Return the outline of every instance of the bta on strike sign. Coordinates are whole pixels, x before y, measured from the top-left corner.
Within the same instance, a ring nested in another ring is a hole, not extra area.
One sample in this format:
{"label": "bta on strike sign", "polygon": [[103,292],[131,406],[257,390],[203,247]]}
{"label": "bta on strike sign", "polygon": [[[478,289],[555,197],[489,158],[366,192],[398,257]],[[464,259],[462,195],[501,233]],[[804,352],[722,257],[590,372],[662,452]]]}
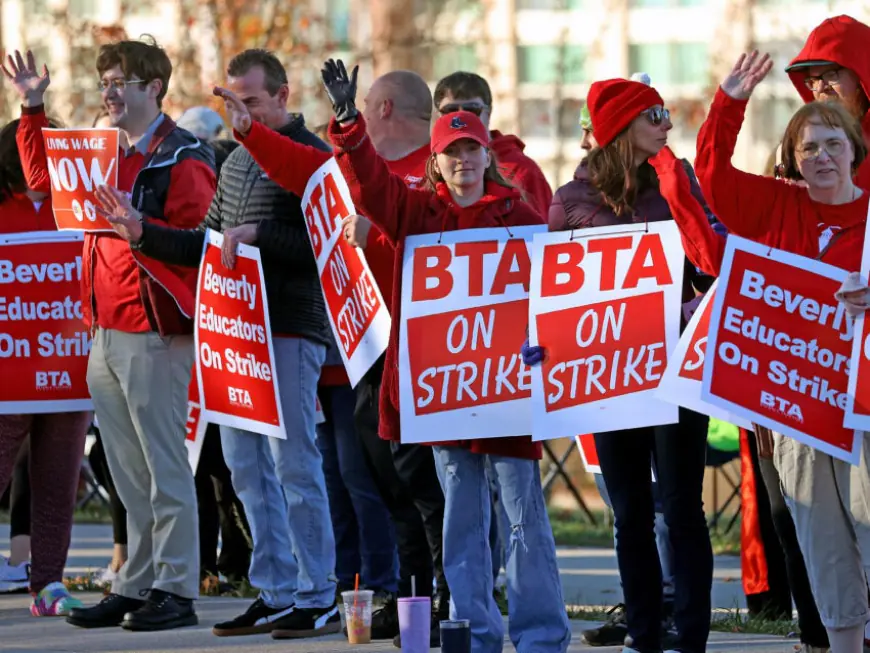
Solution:
{"label": "bta on strike sign", "polygon": [[188,416],[186,422],[186,435],[185,444],[187,449],[189,462],[194,476],[196,473],[203,445],[206,429],[208,424],[202,417],[202,404],[195,366],[194,366],[189,384],[188,405]]}
{"label": "bta on strike sign", "polygon": [[80,282],[82,271],[82,235],[73,233],[34,232],[0,236],[0,354],[2,373],[0,383],[0,414],[49,413],[90,410],[92,406],[86,380],[87,363],[91,347],[91,339],[82,317]]}
{"label": "bta on strike sign", "polygon": [[705,363],[702,398],[751,421],[798,440],[828,454],[855,464],[859,462],[860,440],[855,431],[844,427],[853,325],[844,308],[834,297],[847,273],[841,269],[807,258],[778,250],[732,235],[728,240],[709,328],[708,351],[714,352]]}
{"label": "bta on strike sign", "polygon": [[717,280],[712,285],[691,318],[668,362],[665,372],[660,382],[656,396],[660,399],[711,417],[725,421],[747,429],[752,429],[751,422],[705,401],[701,398],[703,371],[706,355],[709,328]]}
{"label": "bta on strike sign", "polygon": [[97,214],[95,194],[97,187],[106,184],[117,187],[118,167],[118,129],[60,129],[42,128],[50,180],[53,211],[58,230],[112,231],[112,226],[106,219]]}
{"label": "bta on strike sign", "polygon": [[673,220],[642,225],[605,227],[535,235],[532,247],[532,281],[530,299],[530,341],[547,349],[545,362],[533,368],[533,437],[537,440],[574,436],[579,427],[594,433],[675,423],[678,419],[678,407],[655,398],[655,392],[679,336],[684,255],[678,230]]}
{"label": "bta on strike sign", "polygon": [[275,361],[259,249],[239,244],[234,270],[226,269],[221,262],[222,235],[208,229],[198,277],[195,327],[196,369],[202,402],[202,420],[280,438],[286,438],[275,368]]}
{"label": "bta on strike sign", "polygon": [[531,383],[530,369],[521,362],[520,348],[525,338],[528,315],[528,295],[531,264],[527,239],[547,228],[542,226],[476,229],[413,236],[406,238],[403,265],[399,363],[400,379],[400,409],[402,442],[416,443],[527,435],[531,433],[530,405]]}
{"label": "bta on strike sign", "polygon": [[380,357],[387,348],[390,330],[390,316],[381,294],[362,252],[349,244],[343,235],[342,220],[355,212],[348,187],[334,159],[329,159],[309,179],[302,202],[309,237],[317,264],[328,315],[351,385],[355,387],[369,369]]}
{"label": "bta on strike sign", "polygon": [[[870,333],[866,328],[866,313],[859,315],[855,323],[855,334],[852,345],[848,391],[849,398],[844,423],[846,427],[852,428],[864,431],[870,431]],[[870,220],[865,228],[865,236],[861,267],[861,274],[865,280],[870,269]]]}

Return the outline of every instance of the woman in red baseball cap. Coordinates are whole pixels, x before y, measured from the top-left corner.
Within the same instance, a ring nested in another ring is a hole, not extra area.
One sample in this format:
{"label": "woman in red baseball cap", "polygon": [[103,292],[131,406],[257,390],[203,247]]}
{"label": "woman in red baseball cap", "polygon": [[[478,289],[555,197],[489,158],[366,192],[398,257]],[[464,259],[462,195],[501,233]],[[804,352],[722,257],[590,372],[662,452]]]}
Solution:
{"label": "woman in red baseball cap", "polygon": [[[445,494],[443,566],[451,593],[452,617],[470,621],[473,652],[501,653],[504,640],[504,622],[493,596],[492,554],[488,542],[491,507],[490,486],[485,472],[487,459],[498,481],[502,503],[512,527],[507,563],[510,637],[520,653],[565,653],[570,643],[571,633],[561,589],[553,537],[543,497],[539,466],[542,450],[529,436],[442,442],[432,448]],[[329,127],[329,137],[335,148],[335,158],[349,186],[357,210],[367,216],[395,246],[395,270],[391,309],[392,323],[379,401],[381,438],[400,443],[398,352],[404,243],[407,236],[482,227],[509,227],[544,223],[542,217],[522,199],[521,193],[501,177],[489,145],[489,132],[474,113],[462,111],[442,116],[433,127],[427,171],[429,189],[409,189],[401,178],[392,174],[367,137],[365,120],[355,107],[357,69],[349,77],[342,62],[327,61],[322,78],[336,114]],[[270,178],[282,185],[300,170],[316,169],[322,162],[320,152],[253,124],[243,104],[223,91],[235,130],[243,143]]]}
{"label": "woman in red baseball cap", "polygon": [[[677,424],[594,434],[603,477],[615,516],[617,557],[623,589],[627,627],[626,653],[659,653],[663,648],[690,653],[703,653],[709,633],[713,558],[703,507],[702,492],[706,453],[707,417],[681,408]],[[593,83],[587,98],[593,136],[597,144],[579,166],[572,181],[557,191],[549,214],[550,231],[672,220],[675,211],[660,191],[656,171],[649,161],[665,147],[672,122],[659,92],[645,84],[620,78]],[[673,630],[664,630],[662,577],[654,530],[655,499],[649,470],[652,461],[655,467],[659,498],[673,552]],[[703,292],[712,280],[685,264],[683,302],[695,299],[695,284]],[[706,206],[689,164],[683,161],[693,189],[690,199],[703,216]],[[542,359],[544,343],[541,348],[524,346],[524,361],[531,365]]]}

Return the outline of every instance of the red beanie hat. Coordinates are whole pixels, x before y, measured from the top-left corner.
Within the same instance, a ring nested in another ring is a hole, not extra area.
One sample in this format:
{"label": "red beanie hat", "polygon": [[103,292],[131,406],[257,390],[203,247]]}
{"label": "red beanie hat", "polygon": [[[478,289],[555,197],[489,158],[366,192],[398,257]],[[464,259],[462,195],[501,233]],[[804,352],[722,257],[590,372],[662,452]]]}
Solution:
{"label": "red beanie hat", "polygon": [[643,111],[657,105],[664,105],[664,101],[656,90],[642,83],[623,79],[612,79],[593,83],[588,93],[587,104],[590,113],[594,137],[600,147],[604,147],[616,138]]}

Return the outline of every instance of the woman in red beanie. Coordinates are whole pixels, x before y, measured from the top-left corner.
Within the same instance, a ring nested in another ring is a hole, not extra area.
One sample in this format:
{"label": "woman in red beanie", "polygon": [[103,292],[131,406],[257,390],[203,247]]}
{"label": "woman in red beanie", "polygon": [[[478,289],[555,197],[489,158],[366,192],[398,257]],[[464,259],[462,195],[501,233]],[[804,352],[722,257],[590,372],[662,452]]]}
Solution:
{"label": "woman in red beanie", "polygon": [[[674,632],[668,635],[667,649],[690,653],[704,652],[709,631],[713,559],[702,503],[702,491],[706,451],[707,417],[681,408],[677,424],[596,434],[595,440],[604,480],[615,516],[617,558],[623,589],[628,633],[625,652],[658,653],[662,650],[662,578],[654,532],[654,505],[649,468],[654,461],[664,517],[673,551],[674,600],[673,611]],[[648,160],[665,147],[672,124],[662,98],[653,88],[635,81],[615,79],[592,84],[587,99],[596,145],[578,168],[574,180],[557,192],[549,214],[550,231],[670,220],[673,212],[659,191],[656,174]],[[687,302],[696,296],[691,282],[705,282],[687,262],[682,299]],[[705,206],[696,183],[691,191],[697,204]]]}
{"label": "woman in red beanie", "polygon": [[[492,554],[488,542],[491,506],[489,485],[485,471],[487,458],[498,480],[500,495],[512,527],[507,564],[510,637],[519,653],[565,653],[571,638],[560,582],[554,542],[541,487],[539,463],[542,447],[527,436],[439,443],[433,450],[445,494],[443,565],[451,593],[451,617],[470,620],[473,653],[501,653],[504,640],[504,622],[493,597]],[[432,155],[427,164],[428,190],[413,190],[389,170],[367,136],[365,121],[355,107],[356,69],[349,79],[343,63],[326,62],[322,78],[336,113],[328,132],[335,149],[335,158],[349,186],[356,209],[367,216],[391,240],[395,248],[392,323],[380,399],[380,431],[385,439],[400,441],[398,394],[398,344],[404,240],[410,235],[474,228],[541,224],[542,218],[499,173],[489,146],[489,134],[477,115],[463,111],[443,116],[434,124],[431,141]],[[238,137],[271,179],[282,185],[298,186],[298,170],[311,170],[309,160],[322,154],[253,122],[244,105],[228,91],[216,90],[227,102]]]}
{"label": "woman in red beanie", "polygon": [[[869,195],[853,183],[853,175],[865,160],[867,152],[859,124],[840,103],[812,102],[799,109],[787,126],[781,150],[785,177],[804,180],[805,186],[792,185],[739,171],[730,162],[750,95],[773,67],[769,56],[742,55],[718,90],[698,138],[697,168],[700,182],[718,217],[733,233],[784,250],[823,261],[847,270],[860,270]],[[854,466],[775,433],[773,458],[807,566],[811,587],[834,653],[860,653],[863,647],[864,625],[870,618],[866,580],[870,567],[870,473],[867,459],[870,441],[864,436],[860,464]],[[709,258],[717,257],[700,241],[686,229],[683,237],[697,241],[698,250],[707,249]]]}

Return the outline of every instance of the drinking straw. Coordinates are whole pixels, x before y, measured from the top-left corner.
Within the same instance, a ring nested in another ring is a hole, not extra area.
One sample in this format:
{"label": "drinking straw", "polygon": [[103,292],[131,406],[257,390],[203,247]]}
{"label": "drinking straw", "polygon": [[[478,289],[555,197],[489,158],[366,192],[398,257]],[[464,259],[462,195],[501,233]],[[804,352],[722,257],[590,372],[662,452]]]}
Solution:
{"label": "drinking straw", "polygon": [[411,581],[411,585],[412,597],[416,597],[416,580],[414,575],[412,575]]}
{"label": "drinking straw", "polygon": [[354,594],[353,611],[356,616],[357,613],[357,601],[359,589],[359,573],[355,573],[355,577]]}

